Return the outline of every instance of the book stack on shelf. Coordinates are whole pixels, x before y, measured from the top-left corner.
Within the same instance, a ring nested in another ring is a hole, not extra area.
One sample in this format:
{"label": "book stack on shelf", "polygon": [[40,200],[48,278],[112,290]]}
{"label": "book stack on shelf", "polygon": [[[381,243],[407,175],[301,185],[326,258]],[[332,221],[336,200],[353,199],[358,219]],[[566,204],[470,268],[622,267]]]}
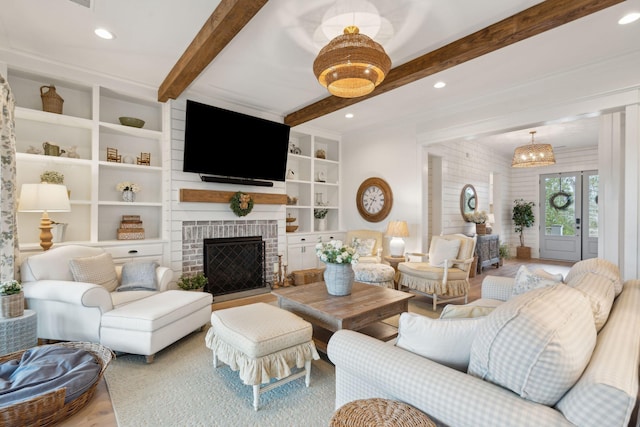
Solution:
{"label": "book stack on shelf", "polygon": [[121,221],[120,226],[117,232],[117,240],[133,240],[144,239],[144,231],[143,224],[141,220],[139,215],[123,215]]}

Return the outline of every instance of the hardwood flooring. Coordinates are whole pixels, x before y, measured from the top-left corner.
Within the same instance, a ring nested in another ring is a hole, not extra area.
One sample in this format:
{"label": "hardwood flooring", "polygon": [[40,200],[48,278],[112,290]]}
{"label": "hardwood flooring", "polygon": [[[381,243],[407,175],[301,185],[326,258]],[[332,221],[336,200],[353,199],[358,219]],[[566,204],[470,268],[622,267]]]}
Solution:
{"label": "hardwood flooring", "polygon": [[[68,427],[85,427],[89,426],[104,427],[116,427],[117,423],[109,395],[106,383],[103,379],[98,386],[95,395],[88,405],[76,414],[58,425]],[[552,273],[561,273],[565,275],[573,264],[569,262],[551,261],[535,259],[528,261],[516,259],[504,260],[504,266],[497,268],[491,266],[484,269],[482,274],[478,274],[470,280],[471,287],[468,301],[472,301],[480,297],[481,283],[486,275],[515,277],[518,268],[525,263],[530,270],[542,268]],[[276,302],[276,297],[270,294],[263,294],[255,296],[212,304],[212,310],[216,310],[259,302]]]}

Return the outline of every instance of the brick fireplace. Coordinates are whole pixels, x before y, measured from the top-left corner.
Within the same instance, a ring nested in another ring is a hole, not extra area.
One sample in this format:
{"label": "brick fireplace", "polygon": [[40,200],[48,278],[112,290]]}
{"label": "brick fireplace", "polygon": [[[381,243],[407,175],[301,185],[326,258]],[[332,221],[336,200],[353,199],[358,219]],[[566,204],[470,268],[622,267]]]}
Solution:
{"label": "brick fireplace", "polygon": [[[210,221],[182,221],[182,274],[189,274],[205,271],[204,246],[205,239],[220,239],[257,237],[262,239],[264,247],[261,270],[263,274],[262,287],[256,286],[255,281],[247,281],[247,289],[231,289],[227,284],[218,290],[228,299],[249,294],[268,292],[270,283],[272,279],[270,266],[278,262],[278,226],[276,220],[214,220]],[[239,258],[237,265],[233,268],[249,270],[244,271],[238,270],[238,276],[246,276],[250,270],[255,272],[256,265],[246,265],[246,250],[243,257]],[[215,290],[216,284],[211,284],[215,300],[220,301]],[[228,275],[223,271],[219,271],[223,276]],[[244,252],[233,249],[234,252]],[[238,239],[242,242],[246,239]]]}

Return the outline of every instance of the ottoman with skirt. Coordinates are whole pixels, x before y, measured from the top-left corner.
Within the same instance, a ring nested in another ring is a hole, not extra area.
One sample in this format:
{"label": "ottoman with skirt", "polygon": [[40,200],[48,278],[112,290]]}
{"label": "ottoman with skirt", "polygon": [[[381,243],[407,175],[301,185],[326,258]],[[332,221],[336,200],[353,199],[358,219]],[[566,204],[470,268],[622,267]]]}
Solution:
{"label": "ottoman with skirt", "polygon": [[[312,336],[312,328],[311,324],[294,314],[278,307],[263,302],[236,307],[213,311],[211,315],[211,326],[205,339],[206,345],[213,353],[213,365],[216,369],[219,361],[227,364],[232,370],[238,371],[242,383],[253,386],[253,409],[258,411],[260,394],[304,376],[307,388],[310,383],[311,361],[319,358]],[[299,368],[298,372],[293,373],[292,368]]]}

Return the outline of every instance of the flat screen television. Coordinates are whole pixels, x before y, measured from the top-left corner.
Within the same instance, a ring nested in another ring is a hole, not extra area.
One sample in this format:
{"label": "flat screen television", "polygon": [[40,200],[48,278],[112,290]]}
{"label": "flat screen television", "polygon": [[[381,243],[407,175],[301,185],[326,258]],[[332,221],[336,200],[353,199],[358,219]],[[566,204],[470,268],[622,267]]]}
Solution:
{"label": "flat screen television", "polygon": [[206,181],[262,185],[269,185],[268,181],[285,181],[290,129],[290,126],[205,104],[187,100],[186,113],[183,171],[201,174],[201,180]]}

